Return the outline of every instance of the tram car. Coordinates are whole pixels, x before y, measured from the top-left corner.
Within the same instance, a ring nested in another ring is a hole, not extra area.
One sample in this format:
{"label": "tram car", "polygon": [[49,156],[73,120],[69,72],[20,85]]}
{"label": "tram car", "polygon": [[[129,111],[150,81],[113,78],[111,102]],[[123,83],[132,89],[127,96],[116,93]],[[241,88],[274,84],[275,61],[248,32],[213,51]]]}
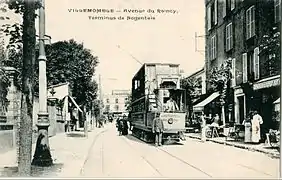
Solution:
{"label": "tram car", "polygon": [[[179,64],[146,63],[141,67],[132,80],[132,108],[131,113],[132,135],[146,142],[154,142],[154,135],[152,131],[152,124],[157,112],[160,112],[160,118],[163,122],[164,125],[163,142],[178,142],[182,140],[183,133],[185,132],[185,107],[186,103],[185,90],[180,88],[180,82],[181,76],[179,66]],[[169,100],[174,101],[173,108],[167,106]]]}

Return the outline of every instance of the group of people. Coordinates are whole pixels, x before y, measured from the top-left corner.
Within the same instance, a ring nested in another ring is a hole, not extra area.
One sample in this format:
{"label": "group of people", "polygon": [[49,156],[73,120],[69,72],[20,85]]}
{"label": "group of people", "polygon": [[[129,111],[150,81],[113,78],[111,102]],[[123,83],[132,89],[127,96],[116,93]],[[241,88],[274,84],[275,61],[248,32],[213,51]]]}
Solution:
{"label": "group of people", "polygon": [[[248,117],[244,120],[242,124],[245,126],[245,142],[258,143],[260,142],[261,138],[261,133],[260,128],[261,130],[261,124],[263,124],[263,120],[261,116],[259,115],[257,111],[253,111],[255,112],[251,112]],[[202,111],[201,118],[201,124],[202,132],[201,137],[202,135],[202,141],[205,141],[206,139],[206,132],[207,128],[211,127],[215,128],[219,128],[219,121],[220,119],[218,114],[215,115],[213,119],[213,121],[211,125],[207,126],[205,114]],[[249,131],[248,129],[249,127]]]}
{"label": "group of people", "polygon": [[[255,112],[250,112],[249,116],[243,121],[243,125],[245,125],[245,142],[259,143],[259,142],[261,139],[261,133],[260,128],[261,130],[261,125],[263,124],[263,120],[261,116],[259,115],[257,111],[253,111]],[[250,127],[251,129],[251,131],[248,131],[247,128]],[[251,134],[248,134],[248,132],[251,132]]]}
{"label": "group of people", "polygon": [[120,136],[123,135],[128,135],[128,129],[129,129],[128,125],[127,121],[128,122],[125,115],[121,118],[118,117],[116,121],[116,126]]}

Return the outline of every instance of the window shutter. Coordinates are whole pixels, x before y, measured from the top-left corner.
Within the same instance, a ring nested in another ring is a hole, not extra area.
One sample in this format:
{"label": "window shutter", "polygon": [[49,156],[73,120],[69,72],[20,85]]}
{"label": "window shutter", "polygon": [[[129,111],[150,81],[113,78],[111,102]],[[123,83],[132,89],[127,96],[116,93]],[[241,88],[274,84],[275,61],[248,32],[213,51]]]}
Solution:
{"label": "window shutter", "polygon": [[222,12],[224,18],[226,15],[226,0],[223,0],[223,11]]}
{"label": "window shutter", "polygon": [[259,49],[257,46],[254,50],[254,59],[253,57],[254,61],[254,78],[255,80],[259,79],[259,75],[260,77],[259,72],[260,74],[259,69]]}
{"label": "window shutter", "polygon": [[207,20],[208,22],[207,21],[208,30],[212,29],[211,28],[211,8],[209,5],[207,12]]}
{"label": "window shutter", "polygon": [[233,25],[231,22],[229,30],[230,32],[229,36],[230,34],[230,49],[233,48]]}
{"label": "window shutter", "polygon": [[232,86],[236,86],[236,60],[234,57],[232,60],[232,64],[231,68],[232,66],[232,72],[231,70],[232,76]]}
{"label": "window shutter", "polygon": [[247,81],[248,76],[247,73],[247,53],[245,53],[242,55],[243,67],[243,83],[246,83]]}
{"label": "window shutter", "polygon": [[226,51],[230,50],[228,48],[228,24],[225,29],[225,45]]}
{"label": "window shutter", "polygon": [[214,58],[218,57],[217,56],[217,36],[215,34],[214,39]]}
{"label": "window shutter", "polygon": [[217,24],[218,16],[217,9],[218,5],[217,4],[217,0],[215,0],[214,5],[214,24],[216,25]]}
{"label": "window shutter", "polygon": [[235,0],[231,0],[231,12],[234,8],[235,10]]}
{"label": "window shutter", "polygon": [[251,37],[255,35],[255,9],[253,6],[251,9],[250,16],[251,17],[250,20],[251,25],[250,23],[251,29],[250,34],[251,32],[250,37]]}
{"label": "window shutter", "polygon": [[248,39],[250,35],[249,36],[250,28],[250,22],[249,24],[250,19],[249,12],[251,11],[247,10],[246,13],[246,39]]}

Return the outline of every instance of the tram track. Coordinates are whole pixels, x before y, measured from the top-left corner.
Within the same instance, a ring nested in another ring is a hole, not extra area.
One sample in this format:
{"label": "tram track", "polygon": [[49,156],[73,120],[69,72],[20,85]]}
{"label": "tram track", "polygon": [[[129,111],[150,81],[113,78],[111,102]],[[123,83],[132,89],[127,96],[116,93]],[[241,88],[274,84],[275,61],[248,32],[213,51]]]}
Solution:
{"label": "tram track", "polygon": [[[156,147],[156,148],[158,151],[163,153],[187,166],[188,166],[193,169],[201,173],[210,178],[212,178],[212,176],[208,173],[197,167],[190,163],[186,161],[165,150],[160,148],[161,147]],[[155,166],[145,157],[139,153],[139,154],[142,158],[143,159],[160,175],[163,177],[165,177],[156,166]],[[132,144],[128,142],[128,140],[124,138],[122,138],[126,143],[128,145],[133,149],[136,150],[136,148],[134,148]],[[144,141],[143,140],[136,138],[142,142],[146,142]],[[135,138],[137,137],[133,136],[131,137],[135,137]],[[150,144],[147,145],[151,146]]]}
{"label": "tram track", "polygon": [[[158,174],[159,175],[162,177],[165,177],[163,175],[158,168],[153,165],[147,158],[142,155],[143,154],[138,153],[138,154],[151,168],[155,170]],[[139,151],[135,149],[137,148],[134,148],[132,144],[128,142],[129,141],[124,138],[122,138],[125,143],[132,149],[136,152],[137,152]]]}
{"label": "tram track", "polygon": [[83,165],[80,170],[80,175],[83,175],[84,171],[84,169],[87,163],[90,158],[89,158],[91,155],[91,151],[92,153],[93,148],[97,141],[99,137],[103,134],[109,130],[107,129],[106,129],[102,131],[97,134],[93,140],[89,149],[88,150],[86,157],[84,161]]}
{"label": "tram track", "polygon": [[171,157],[172,157],[177,160],[190,167],[204,174],[210,178],[212,178],[212,176],[206,172],[197,167],[192,164],[187,162],[180,158],[165,150],[158,147],[158,151],[159,150],[165,153]]}

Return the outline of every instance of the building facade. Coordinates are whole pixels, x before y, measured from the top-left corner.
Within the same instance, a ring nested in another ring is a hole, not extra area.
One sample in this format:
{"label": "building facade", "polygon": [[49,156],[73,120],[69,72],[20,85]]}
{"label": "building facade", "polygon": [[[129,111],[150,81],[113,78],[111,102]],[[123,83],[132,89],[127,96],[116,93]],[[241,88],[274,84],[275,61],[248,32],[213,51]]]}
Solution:
{"label": "building facade", "polygon": [[205,67],[202,68],[194,73],[188,76],[188,78],[190,78],[195,79],[195,80],[198,84],[198,85],[195,89],[195,95],[198,96],[206,94],[206,76]]}
{"label": "building facade", "polygon": [[128,113],[126,110],[126,103],[128,100],[130,94],[130,90],[113,90],[111,94],[107,94],[103,95],[103,103],[104,107],[103,112],[105,114],[124,114]]}
{"label": "building facade", "polygon": [[[231,120],[241,124],[251,111],[257,111],[264,118],[264,129],[276,128],[278,118],[272,118],[274,113],[274,102],[280,98],[280,59],[276,59],[271,67],[269,54],[262,54],[263,47],[260,46],[264,43],[264,37],[272,32],[273,27],[277,27],[280,32],[281,14],[281,0],[205,0],[206,15],[205,21],[206,41],[206,55],[205,59],[207,80],[209,79],[211,70],[216,67],[220,67],[227,59],[232,59],[231,87],[234,98],[233,110],[230,119]],[[211,85],[207,83],[207,91],[211,90]]]}

